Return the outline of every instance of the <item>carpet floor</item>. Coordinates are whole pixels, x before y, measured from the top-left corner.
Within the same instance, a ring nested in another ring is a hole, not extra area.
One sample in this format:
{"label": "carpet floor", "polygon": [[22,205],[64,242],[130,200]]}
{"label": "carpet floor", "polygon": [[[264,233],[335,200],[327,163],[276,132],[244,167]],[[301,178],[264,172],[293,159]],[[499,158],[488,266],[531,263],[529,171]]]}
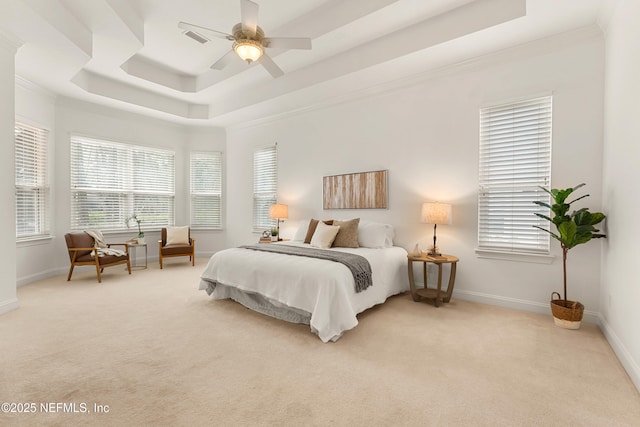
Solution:
{"label": "carpet floor", "polygon": [[577,332],[554,327],[551,317],[456,300],[439,308],[412,301],[409,294],[398,295],[358,316],[359,325],[335,343],[324,344],[304,325],[290,324],[251,311],[232,301],[214,301],[196,287],[207,260],[198,258],[195,268],[177,259],[168,261],[162,271],[152,262],[147,270],[135,270],[130,277],[120,266],[106,269],[100,285],[90,267],[77,268],[70,283],[61,275],[18,288],[19,309],[0,317],[0,379],[1,425],[48,425],[307,426],[640,426],[640,396],[596,325],[585,324]]}

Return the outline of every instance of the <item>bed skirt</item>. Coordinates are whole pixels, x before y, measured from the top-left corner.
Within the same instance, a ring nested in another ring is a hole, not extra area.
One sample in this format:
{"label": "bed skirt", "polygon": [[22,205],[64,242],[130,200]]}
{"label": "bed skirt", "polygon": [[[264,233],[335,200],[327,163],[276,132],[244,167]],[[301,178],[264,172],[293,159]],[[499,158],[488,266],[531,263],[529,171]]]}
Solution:
{"label": "bed skirt", "polygon": [[271,300],[257,293],[246,292],[233,287],[227,286],[219,283],[215,284],[208,282],[206,292],[215,299],[231,299],[250,309],[275,318],[293,323],[297,323],[310,325],[311,314],[303,310],[290,307],[276,301]]}

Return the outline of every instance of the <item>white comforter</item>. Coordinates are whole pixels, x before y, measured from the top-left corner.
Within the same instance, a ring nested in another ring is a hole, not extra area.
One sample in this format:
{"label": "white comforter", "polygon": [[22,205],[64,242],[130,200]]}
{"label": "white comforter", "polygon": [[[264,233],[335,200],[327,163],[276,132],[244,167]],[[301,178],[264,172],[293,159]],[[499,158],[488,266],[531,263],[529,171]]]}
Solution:
{"label": "white comforter", "polygon": [[[353,276],[348,268],[341,263],[313,258],[258,251],[238,248],[226,249],[213,255],[202,275],[200,289],[206,290],[210,281],[237,288],[246,292],[257,293],[271,301],[311,313],[310,326],[323,342],[339,339],[343,332],[353,328],[358,324],[356,315],[370,307],[382,303],[390,296],[408,290],[408,282],[406,270],[407,260],[407,251],[399,247],[380,249],[358,248],[332,248],[327,250],[349,252],[363,256],[369,261],[372,269],[373,285],[364,291],[356,293]],[[284,245],[310,246],[300,242],[279,242]],[[227,294],[216,295],[215,290],[212,295],[214,299],[228,298]]]}

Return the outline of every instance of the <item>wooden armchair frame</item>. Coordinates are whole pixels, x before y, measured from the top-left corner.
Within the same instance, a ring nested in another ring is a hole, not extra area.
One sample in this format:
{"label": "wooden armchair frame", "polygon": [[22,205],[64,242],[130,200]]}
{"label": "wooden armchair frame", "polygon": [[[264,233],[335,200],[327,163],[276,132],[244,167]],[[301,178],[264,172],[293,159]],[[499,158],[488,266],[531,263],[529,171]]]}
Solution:
{"label": "wooden armchair frame", "polygon": [[[125,256],[117,256],[109,255],[100,257],[94,247],[84,246],[86,247],[73,247],[73,237],[81,233],[66,233],[65,238],[71,263],[68,275],[67,281],[70,281],[75,266],[84,266],[95,265],[98,281],[101,284],[101,274],[104,270],[104,268],[119,265],[126,264],[128,272],[131,275],[131,268],[128,247],[127,243],[111,243],[107,245],[108,247],[115,246],[124,246]],[[90,241],[94,241],[92,237],[84,233]],[[88,242],[84,236],[80,238]],[[93,255],[89,254],[93,251]]]}
{"label": "wooden armchair frame", "polygon": [[195,266],[195,240],[190,235],[190,228],[189,231],[189,245],[167,245],[167,229],[162,227],[161,234],[161,238],[158,242],[159,258],[160,269],[163,269],[163,259],[165,258],[172,257],[189,256],[192,266]]}

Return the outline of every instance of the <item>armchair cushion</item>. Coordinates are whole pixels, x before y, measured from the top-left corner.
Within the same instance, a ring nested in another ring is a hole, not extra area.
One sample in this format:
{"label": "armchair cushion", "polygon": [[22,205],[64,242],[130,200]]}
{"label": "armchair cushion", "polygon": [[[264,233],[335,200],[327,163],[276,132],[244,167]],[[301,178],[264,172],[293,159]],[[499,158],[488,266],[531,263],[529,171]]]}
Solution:
{"label": "armchair cushion", "polygon": [[167,232],[166,245],[190,245],[189,230],[189,226],[184,226],[182,227],[167,227]]}
{"label": "armchair cushion", "polygon": [[[69,233],[65,234],[65,239],[68,249],[77,248],[94,248],[94,240],[91,236],[86,233],[82,232],[77,232],[75,233]],[[91,254],[92,250],[81,250],[77,251],[76,259]],[[71,259],[73,255],[72,252],[68,252]]]}
{"label": "armchair cushion", "polygon": [[165,227],[161,229],[161,238],[158,242],[159,246],[159,258],[160,268],[163,269],[163,258],[168,257],[188,256],[193,267],[195,264],[195,239],[192,239],[190,235],[190,226],[184,226],[182,227]]}

